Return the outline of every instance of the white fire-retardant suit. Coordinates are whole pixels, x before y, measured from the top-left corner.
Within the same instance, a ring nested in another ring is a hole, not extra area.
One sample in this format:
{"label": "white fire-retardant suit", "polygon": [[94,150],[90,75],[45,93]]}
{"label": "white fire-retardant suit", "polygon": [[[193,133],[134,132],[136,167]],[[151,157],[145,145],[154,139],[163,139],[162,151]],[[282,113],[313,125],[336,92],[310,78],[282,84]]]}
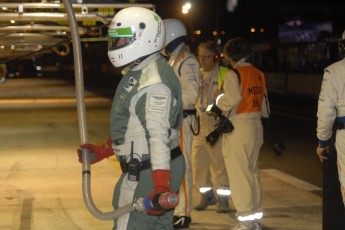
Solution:
{"label": "white fire-retardant suit", "polygon": [[169,56],[169,63],[173,68],[181,83],[182,91],[182,99],[183,103],[184,117],[180,134],[180,146],[186,162],[186,171],[184,179],[179,192],[180,201],[178,205],[175,209],[175,216],[189,216],[192,209],[192,186],[193,184],[192,179],[191,156],[191,152],[193,137],[193,130],[197,131],[196,118],[195,114],[188,114],[188,111],[192,111],[195,110],[196,101],[198,100],[199,90],[200,69],[199,64],[195,56],[190,52],[189,47],[184,43],[180,43]]}
{"label": "white fire-retardant suit", "polygon": [[[206,136],[210,134],[215,128],[215,124],[216,122],[214,117],[207,114],[206,109],[209,104],[214,104],[213,95],[216,91],[221,89],[226,74],[229,70],[228,68],[220,66],[217,64],[213,70],[208,72],[201,70],[201,77],[202,81],[199,98],[197,104],[197,110],[200,121],[200,133],[194,137],[192,151],[194,182],[198,187],[201,194],[206,194],[209,190],[213,193],[212,189],[214,188],[219,196],[223,195],[226,196],[226,203],[230,194],[229,186],[229,182],[222,154],[222,136],[220,136],[216,143],[213,146],[206,142]],[[211,175],[214,179],[214,185],[211,180]]]}
{"label": "white fire-retardant suit", "polygon": [[[261,219],[263,212],[261,208],[261,185],[258,164],[258,159],[261,147],[263,143],[263,127],[261,121],[261,117],[268,117],[268,111],[265,95],[266,91],[264,74],[252,65],[243,60],[238,62],[235,67],[238,71],[240,76],[238,77],[233,70],[229,72],[224,81],[224,95],[220,97],[217,103],[218,107],[227,114],[231,111],[229,117],[235,129],[230,133],[224,133],[223,138],[222,151],[231,187],[232,199],[237,212],[236,217],[240,224],[251,226],[257,225],[256,220]],[[237,229],[255,229],[252,227],[247,228],[234,228]]]}
{"label": "white fire-retardant suit", "polygon": [[[329,145],[329,140],[332,135],[333,125],[336,121],[340,126],[345,124],[345,57],[343,59],[329,66],[325,69],[320,93],[318,102],[317,123],[317,137],[319,140],[319,144],[321,147],[325,147]],[[344,205],[345,205],[345,128],[339,129],[338,127],[336,134],[336,140],[335,147],[337,151],[337,155],[338,171]]]}
{"label": "white fire-retardant suit", "polygon": [[[121,164],[129,162],[132,152],[134,158],[141,162],[150,161],[150,167],[140,171],[139,181],[130,181],[128,177],[128,172],[123,172],[115,187],[113,202],[113,206],[115,210],[119,207],[132,202],[136,198],[141,197],[146,198],[154,190],[153,180],[151,176],[153,170],[170,170],[171,174],[170,185],[172,191],[178,191],[184,175],[185,169],[184,157],[181,154],[174,159],[172,153],[175,149],[179,149],[179,131],[182,118],[182,95],[179,81],[174,72],[163,57],[158,53],[149,56],[137,66],[128,70],[126,74],[121,80],[117,88],[113,102],[110,117],[110,134],[115,154]],[[157,216],[147,215],[140,212],[134,212],[121,216],[115,220],[114,230],[131,230],[142,229],[173,230],[172,222],[174,210],[170,210],[162,215]]]}

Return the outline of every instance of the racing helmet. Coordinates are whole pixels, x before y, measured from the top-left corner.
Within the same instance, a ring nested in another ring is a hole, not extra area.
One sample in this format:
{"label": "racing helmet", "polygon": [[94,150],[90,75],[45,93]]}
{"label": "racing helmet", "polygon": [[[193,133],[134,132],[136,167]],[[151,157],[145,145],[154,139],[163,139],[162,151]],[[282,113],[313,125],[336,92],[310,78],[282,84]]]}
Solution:
{"label": "racing helmet", "polygon": [[224,49],[224,55],[230,58],[234,61],[237,62],[241,60],[246,61],[250,61],[253,56],[253,52],[250,45],[249,41],[243,38],[235,38],[231,39],[225,44]]}
{"label": "racing helmet", "polygon": [[345,29],[344,31],[341,38],[338,43],[339,53],[340,57],[343,58],[345,57]]}
{"label": "racing helmet", "polygon": [[185,26],[180,20],[171,18],[169,19],[167,19],[163,20],[165,28],[165,40],[164,47],[166,47],[170,43],[176,39],[180,37],[184,37],[187,36],[187,31]]}
{"label": "racing helmet", "polygon": [[160,17],[154,12],[148,9],[140,7],[129,7],[119,11],[112,20],[108,32],[108,56],[112,64],[116,67],[120,67],[135,61],[141,58],[159,51],[163,48],[165,36],[165,32],[164,25]]}

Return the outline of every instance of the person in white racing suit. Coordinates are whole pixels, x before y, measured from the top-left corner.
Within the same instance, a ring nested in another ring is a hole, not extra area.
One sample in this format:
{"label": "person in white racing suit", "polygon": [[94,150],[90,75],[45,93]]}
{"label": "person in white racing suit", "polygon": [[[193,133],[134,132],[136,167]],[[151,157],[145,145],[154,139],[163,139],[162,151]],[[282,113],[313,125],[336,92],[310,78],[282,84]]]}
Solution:
{"label": "person in white racing suit", "polygon": [[[206,141],[206,137],[215,129],[216,121],[214,117],[209,115],[206,111],[207,106],[214,103],[213,96],[222,89],[224,79],[229,69],[223,66],[220,66],[221,56],[220,52],[218,51],[216,43],[212,41],[207,41],[198,45],[198,59],[201,66],[201,80],[200,95],[197,102],[197,113],[200,120],[200,133],[194,137],[193,141],[192,150],[193,174],[194,182],[198,187],[201,197],[200,201],[194,208],[195,210],[200,211],[204,210],[210,205],[217,203],[216,211],[219,213],[225,213],[230,211],[228,203],[231,192],[229,188],[229,182],[222,154],[222,136],[219,137],[215,144],[212,145]],[[216,193],[217,197],[213,194]]]}
{"label": "person in white racing suit", "polygon": [[[96,162],[115,153],[117,159],[120,163],[123,172],[115,186],[113,201],[114,210],[121,207],[140,197],[153,199],[164,192],[178,192],[185,173],[185,163],[179,145],[179,131],[183,120],[182,92],[179,80],[172,68],[160,53],[164,45],[165,35],[164,23],[156,13],[148,9],[139,7],[129,7],[120,11],[114,16],[109,29],[108,57],[115,67],[122,67],[129,64],[116,90],[110,115],[110,138],[107,142],[107,146],[99,146],[92,144],[84,144],[79,148],[88,148],[96,158],[92,163]],[[172,224],[174,209],[167,210],[153,207],[143,213],[136,211],[123,215],[114,220],[113,230],[173,230]]]}
{"label": "person in white racing suit", "polygon": [[339,43],[339,51],[342,58],[341,60],[336,62],[325,68],[318,102],[317,119],[317,131],[318,145],[316,149],[316,153],[322,162],[323,160],[327,160],[327,154],[330,149],[330,139],[332,135],[334,123],[336,123],[336,138],[335,146],[337,153],[337,159],[339,178],[344,206],[345,204],[345,90],[344,92],[345,84],[345,30]]}
{"label": "person in white racing suit", "polygon": [[240,38],[233,38],[228,41],[224,47],[224,56],[229,59],[234,70],[229,71],[224,81],[224,93],[218,96],[216,102],[217,106],[223,111],[232,123],[234,128],[231,132],[223,134],[223,138],[222,151],[231,187],[232,196],[232,200],[236,210],[237,225],[232,228],[232,230],[260,230],[261,228],[259,221],[263,215],[263,211],[261,208],[261,185],[258,164],[260,149],[263,143],[263,127],[261,121],[261,117],[268,118],[269,114],[268,103],[266,95],[266,90],[265,77],[263,73],[249,62],[253,54],[250,44],[246,39]]}
{"label": "person in white racing suit", "polygon": [[187,35],[187,31],[185,26],[180,20],[172,18],[163,20],[167,34],[166,35],[163,53],[168,56],[169,63],[173,68],[181,83],[182,91],[184,117],[180,133],[180,144],[182,152],[185,158],[186,166],[186,171],[184,179],[179,192],[180,201],[178,205],[175,209],[174,224],[174,229],[189,228],[191,221],[190,213],[192,210],[192,184],[191,152],[193,137],[198,128],[196,118],[196,110],[195,106],[198,98],[200,73],[199,70],[199,64],[194,54],[190,51],[189,46],[184,42]]}

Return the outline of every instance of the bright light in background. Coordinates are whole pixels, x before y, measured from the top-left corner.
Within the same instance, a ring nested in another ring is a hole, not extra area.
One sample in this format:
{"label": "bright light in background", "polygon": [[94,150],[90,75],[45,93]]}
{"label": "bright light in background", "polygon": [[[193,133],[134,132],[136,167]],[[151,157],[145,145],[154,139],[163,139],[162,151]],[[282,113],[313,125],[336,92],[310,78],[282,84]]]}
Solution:
{"label": "bright light in background", "polygon": [[237,7],[238,1],[239,0],[228,0],[227,3],[227,8],[228,12],[234,12],[235,8]]}
{"label": "bright light in background", "polygon": [[264,28],[259,28],[261,29],[258,31],[263,32],[265,31]]}
{"label": "bright light in background", "polygon": [[192,9],[191,8],[191,3],[187,2],[186,4],[185,2],[184,8],[188,10]]}
{"label": "bright light in background", "polygon": [[187,14],[191,8],[192,7],[191,3],[187,2],[182,6],[182,12],[183,14]]}
{"label": "bright light in background", "polygon": [[201,35],[202,31],[201,33],[201,30],[195,30],[194,33],[196,35]]}
{"label": "bright light in background", "polygon": [[251,28],[250,31],[250,32],[254,33],[256,31],[255,28]]}
{"label": "bright light in background", "polygon": [[217,31],[213,31],[212,33],[215,37],[218,33]]}
{"label": "bright light in background", "polygon": [[15,20],[10,20],[10,23],[14,24],[15,22]]}

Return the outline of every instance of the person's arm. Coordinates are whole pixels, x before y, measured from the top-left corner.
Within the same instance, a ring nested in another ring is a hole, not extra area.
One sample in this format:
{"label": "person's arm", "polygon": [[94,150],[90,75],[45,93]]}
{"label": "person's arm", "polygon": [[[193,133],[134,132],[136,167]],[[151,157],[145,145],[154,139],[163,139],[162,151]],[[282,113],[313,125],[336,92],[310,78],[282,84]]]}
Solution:
{"label": "person's arm", "polygon": [[182,90],[182,95],[183,105],[184,109],[192,108],[195,107],[199,94],[200,68],[198,63],[196,59],[194,58],[188,58],[183,62],[181,67],[180,70],[180,76],[179,76],[181,84]]}
{"label": "person's arm", "polygon": [[233,71],[229,71],[226,76],[224,80],[224,83],[223,88],[224,92],[223,96],[219,96],[217,101],[217,105],[221,110],[225,111],[229,111],[240,103],[242,99],[241,92],[241,87],[237,76]]}
{"label": "person's arm", "polygon": [[157,83],[144,89],[146,92],[141,97],[138,101],[136,106],[135,111],[140,121],[145,129],[150,153],[150,158],[153,171],[158,169],[165,170],[170,170],[170,149],[169,145],[170,141],[169,139],[170,119],[169,119],[171,111],[172,103],[172,98],[171,94],[170,89],[161,83]]}
{"label": "person's arm", "polygon": [[[170,133],[170,116],[172,111],[173,103],[172,104],[173,98],[170,89],[161,83],[157,83],[146,88],[146,93],[138,100],[135,110],[139,119],[146,131],[146,135],[148,143],[150,155],[150,159],[152,171],[153,191],[147,196],[151,199],[163,193],[170,191],[170,159],[171,161],[170,152],[170,141],[169,137]],[[150,209],[146,211],[148,215],[159,215],[164,214],[165,210]]]}
{"label": "person's arm", "polygon": [[321,161],[328,158],[323,155],[324,152],[328,152],[329,146],[329,140],[332,135],[332,130],[334,121],[336,117],[336,107],[335,109],[337,95],[336,94],[335,88],[333,84],[333,79],[331,74],[327,69],[324,74],[320,93],[318,102],[317,121],[317,137],[319,143],[317,147],[316,152],[319,157]]}
{"label": "person's arm", "polygon": [[269,103],[267,90],[265,90],[265,92],[262,104],[262,110],[261,108],[262,113],[262,117],[265,118],[269,118],[270,116],[270,105]]}

